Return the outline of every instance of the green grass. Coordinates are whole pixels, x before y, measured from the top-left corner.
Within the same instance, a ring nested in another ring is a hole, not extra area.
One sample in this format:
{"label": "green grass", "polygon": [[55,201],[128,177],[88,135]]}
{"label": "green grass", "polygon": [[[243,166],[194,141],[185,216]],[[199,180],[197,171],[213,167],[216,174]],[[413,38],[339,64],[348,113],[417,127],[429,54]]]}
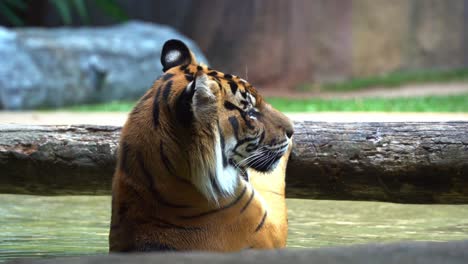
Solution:
{"label": "green grass", "polygon": [[[397,98],[374,98],[352,99],[296,99],[274,98],[267,98],[267,101],[271,103],[274,107],[283,112],[324,112],[328,111],[375,112],[468,112],[468,93],[463,95],[447,96],[431,96],[419,97]],[[83,105],[66,108],[61,110],[83,112],[129,112],[133,107],[136,102],[111,102],[113,103],[90,105]]]}
{"label": "green grass", "polygon": [[72,106],[61,109],[62,110],[77,112],[128,112],[132,110],[136,103],[136,101],[114,101],[116,102],[112,102],[100,104],[80,105]]}
{"label": "green grass", "polygon": [[306,91],[313,90],[318,88],[322,91],[340,92],[361,90],[373,87],[395,87],[407,84],[438,83],[458,81],[468,81],[468,69],[457,69],[459,70],[441,71],[428,71],[406,72],[395,72],[384,75],[361,78],[357,78],[341,82],[331,83],[326,83],[318,85],[313,85],[305,84],[298,87],[297,90]]}
{"label": "green grass", "polygon": [[[313,112],[336,111],[351,111],[398,112],[468,112],[468,94],[463,95],[449,96],[432,96],[401,98],[373,98],[351,99],[302,99],[268,98],[267,100],[276,108],[284,112]],[[468,81],[468,69],[458,69],[460,70],[440,71],[396,72],[389,74],[364,78],[358,78],[342,82],[323,84],[319,85],[320,91],[341,92],[352,91],[374,87],[394,87],[412,83],[444,83],[456,81]],[[114,102],[103,104],[72,106],[61,110],[83,112],[129,112],[133,107],[136,101],[126,101],[122,102]],[[297,88],[301,90],[308,90],[317,88],[317,86],[307,84]]]}
{"label": "green grass", "polygon": [[371,112],[468,112],[468,94],[463,95],[449,96],[429,96],[419,97],[397,98],[373,98],[351,99],[297,99],[269,98],[268,101],[277,109],[284,112],[323,112],[330,111]]}

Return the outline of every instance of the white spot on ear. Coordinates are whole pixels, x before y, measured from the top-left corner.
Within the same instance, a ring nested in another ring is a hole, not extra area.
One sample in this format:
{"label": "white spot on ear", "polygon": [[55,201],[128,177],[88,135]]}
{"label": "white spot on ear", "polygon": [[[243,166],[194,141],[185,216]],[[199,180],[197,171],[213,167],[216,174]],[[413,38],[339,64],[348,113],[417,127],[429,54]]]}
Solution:
{"label": "white spot on ear", "polygon": [[168,52],[165,57],[166,62],[171,63],[171,62],[175,62],[177,60],[181,57],[181,53],[177,50],[172,50]]}

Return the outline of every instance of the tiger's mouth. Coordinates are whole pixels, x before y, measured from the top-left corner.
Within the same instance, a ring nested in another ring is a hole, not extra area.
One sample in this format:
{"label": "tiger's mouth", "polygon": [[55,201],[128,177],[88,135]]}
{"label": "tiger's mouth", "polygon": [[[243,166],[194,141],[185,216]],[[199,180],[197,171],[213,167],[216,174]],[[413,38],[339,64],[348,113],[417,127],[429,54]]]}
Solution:
{"label": "tiger's mouth", "polygon": [[273,151],[268,151],[264,153],[264,156],[258,159],[247,163],[247,166],[261,172],[268,172],[273,171],[276,167],[280,158],[284,155],[285,151],[279,151],[281,152]]}
{"label": "tiger's mouth", "polygon": [[262,172],[268,173],[274,170],[278,164],[281,157],[285,154],[289,147],[290,141],[286,140],[278,144],[272,145],[265,145],[261,146],[250,153],[247,158],[243,159],[241,162],[237,163],[232,160],[229,161],[233,165],[239,170],[241,175],[248,181],[248,176],[246,170],[249,168]]}

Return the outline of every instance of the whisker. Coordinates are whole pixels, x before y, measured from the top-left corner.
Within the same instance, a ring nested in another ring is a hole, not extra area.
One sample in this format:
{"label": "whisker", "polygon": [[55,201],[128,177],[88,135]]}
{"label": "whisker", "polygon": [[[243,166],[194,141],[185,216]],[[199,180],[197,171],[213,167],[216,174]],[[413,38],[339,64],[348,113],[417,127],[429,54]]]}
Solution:
{"label": "whisker", "polygon": [[255,151],[249,156],[238,162],[239,165],[244,165],[248,163],[250,161],[257,158],[265,153],[266,151],[268,151],[261,148]]}
{"label": "whisker", "polygon": [[252,163],[251,162],[251,166],[257,165],[262,166],[264,163],[265,165],[266,160],[268,160],[271,154],[272,153],[268,151],[267,153],[266,151],[267,156],[262,156],[260,157]]}
{"label": "whisker", "polygon": [[264,154],[267,153],[267,150],[262,150],[264,151],[259,152],[254,155],[249,156],[249,158],[246,158],[242,164],[244,165],[248,163],[250,163],[258,159],[261,159]]}

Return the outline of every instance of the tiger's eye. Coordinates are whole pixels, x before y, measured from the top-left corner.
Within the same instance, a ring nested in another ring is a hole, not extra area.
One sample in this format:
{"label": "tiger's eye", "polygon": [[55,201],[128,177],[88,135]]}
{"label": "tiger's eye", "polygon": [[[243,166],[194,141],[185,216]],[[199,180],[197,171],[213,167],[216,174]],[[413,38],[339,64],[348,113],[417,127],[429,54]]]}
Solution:
{"label": "tiger's eye", "polygon": [[255,109],[251,108],[251,109],[247,111],[247,115],[250,119],[257,120],[258,113]]}

